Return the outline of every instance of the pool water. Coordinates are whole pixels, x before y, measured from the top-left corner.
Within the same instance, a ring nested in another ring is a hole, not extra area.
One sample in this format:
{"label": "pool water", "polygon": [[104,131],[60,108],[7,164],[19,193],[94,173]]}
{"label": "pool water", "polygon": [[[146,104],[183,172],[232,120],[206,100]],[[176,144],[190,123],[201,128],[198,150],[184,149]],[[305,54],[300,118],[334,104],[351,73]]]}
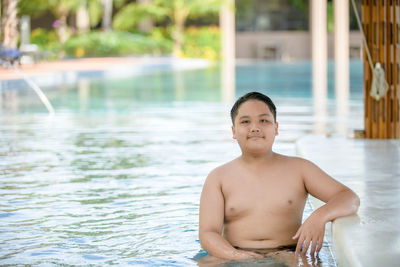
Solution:
{"label": "pool water", "polygon": [[[207,174],[215,167],[240,155],[239,148],[231,136],[229,112],[233,102],[223,101],[221,86],[221,69],[218,65],[202,69],[175,72],[159,71],[145,75],[126,78],[104,80],[100,77],[85,78],[72,85],[42,87],[57,111],[55,117],[49,117],[41,103],[29,88],[3,88],[0,126],[0,265],[62,265],[86,265],[197,266],[195,259],[204,255],[198,240],[198,207],[202,185]],[[280,130],[274,148],[276,152],[295,156],[295,140],[308,133],[348,134],[353,129],[362,128],[362,62],[351,62],[351,88],[348,113],[338,113],[332,84],[330,83],[325,113],[317,114],[314,107],[316,102],[312,95],[310,77],[311,67],[309,62],[287,63],[272,62],[252,63],[239,63],[236,67],[236,97],[255,89],[271,96],[277,105]],[[320,256],[320,266],[336,266],[326,242]],[[245,262],[245,266],[277,266],[272,262]],[[312,208],[307,204],[304,218],[310,214]],[[243,266],[228,261],[225,266]]]}

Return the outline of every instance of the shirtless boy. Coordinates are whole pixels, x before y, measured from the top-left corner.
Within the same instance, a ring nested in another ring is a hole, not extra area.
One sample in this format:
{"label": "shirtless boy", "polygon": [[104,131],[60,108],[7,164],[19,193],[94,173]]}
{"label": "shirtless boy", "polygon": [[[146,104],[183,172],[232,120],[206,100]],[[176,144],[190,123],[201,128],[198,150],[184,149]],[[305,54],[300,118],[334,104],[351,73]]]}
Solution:
{"label": "shirtless boy", "polygon": [[[208,176],[204,184],[200,201],[199,236],[202,247],[211,255],[218,258],[233,260],[246,259],[260,259],[264,257],[257,252],[270,249],[284,247],[295,247],[296,254],[305,254],[310,246],[311,255],[319,252],[322,247],[326,223],[340,217],[356,213],[359,205],[359,198],[352,190],[335,180],[311,162],[301,158],[285,156],[272,151],[274,140],[278,133],[278,124],[276,120],[276,109],[271,99],[261,93],[253,92],[245,95],[237,100],[231,111],[232,127],[233,138],[237,140],[242,152],[241,156],[213,170]],[[302,225],[302,216],[308,193],[326,203],[313,212]]]}

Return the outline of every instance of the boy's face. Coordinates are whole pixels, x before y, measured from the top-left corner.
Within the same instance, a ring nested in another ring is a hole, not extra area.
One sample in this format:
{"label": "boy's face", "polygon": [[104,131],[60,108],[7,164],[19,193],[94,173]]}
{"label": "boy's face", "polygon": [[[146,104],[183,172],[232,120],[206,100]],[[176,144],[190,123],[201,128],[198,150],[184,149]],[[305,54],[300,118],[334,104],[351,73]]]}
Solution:
{"label": "boy's face", "polygon": [[268,106],[268,105],[261,101],[257,100],[249,100],[240,105],[240,106],[232,128],[233,138],[237,140],[242,152],[267,152],[271,150],[276,135],[278,135],[278,123],[274,119],[273,115]]}

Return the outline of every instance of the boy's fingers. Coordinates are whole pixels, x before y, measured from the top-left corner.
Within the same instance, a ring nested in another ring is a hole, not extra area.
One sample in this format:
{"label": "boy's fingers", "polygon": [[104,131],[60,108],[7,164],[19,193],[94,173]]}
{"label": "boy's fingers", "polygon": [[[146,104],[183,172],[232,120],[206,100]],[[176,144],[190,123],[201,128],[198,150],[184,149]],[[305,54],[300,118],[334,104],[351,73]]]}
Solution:
{"label": "boy's fingers", "polygon": [[303,246],[303,244],[304,240],[301,236],[297,243],[295,254],[297,255],[300,254],[302,246]]}
{"label": "boy's fingers", "polygon": [[318,244],[318,240],[312,240],[311,250],[310,252],[311,256],[314,256],[314,254],[316,250]]}
{"label": "boy's fingers", "polygon": [[297,239],[299,236],[301,227],[297,230],[296,234],[291,238],[293,239]]}
{"label": "boy's fingers", "polygon": [[299,264],[296,265],[299,266],[310,267],[314,267],[317,265],[310,265],[309,260],[310,260],[306,255],[302,254],[300,255],[301,259],[302,262]]}
{"label": "boy's fingers", "polygon": [[319,238],[318,242],[317,255],[319,253],[322,248],[323,244],[323,237],[322,237],[320,238]]}
{"label": "boy's fingers", "polygon": [[304,243],[304,245],[301,251],[302,254],[306,254],[307,251],[309,247],[311,240],[310,238],[307,238]]}

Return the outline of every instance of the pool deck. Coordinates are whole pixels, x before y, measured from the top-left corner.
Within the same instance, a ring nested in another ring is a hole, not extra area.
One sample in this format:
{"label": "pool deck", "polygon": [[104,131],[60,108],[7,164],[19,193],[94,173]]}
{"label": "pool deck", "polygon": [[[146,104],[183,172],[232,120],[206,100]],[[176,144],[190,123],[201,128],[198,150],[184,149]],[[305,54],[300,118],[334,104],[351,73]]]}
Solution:
{"label": "pool deck", "polygon": [[[15,63],[14,66],[21,70],[26,75],[30,77],[40,77],[52,75],[57,77],[57,74],[69,72],[100,72],[107,75],[120,76],[128,76],[137,73],[139,68],[148,70],[151,66],[160,66],[171,65],[175,69],[185,69],[199,67],[203,67],[208,64],[206,60],[198,59],[184,59],[167,56],[162,56],[158,57],[152,56],[144,56],[140,57],[114,57],[92,58],[68,59],[53,61],[43,61],[36,63],[19,65]],[[0,66],[0,80],[16,80],[21,78],[15,71],[5,66]],[[135,68],[127,68],[127,66],[130,67],[130,66]]]}
{"label": "pool deck", "polygon": [[[311,160],[335,178],[349,187],[359,195],[361,204],[357,215],[350,216],[337,219],[331,224],[331,240],[334,254],[339,267],[348,266],[357,267],[400,266],[400,157],[400,139],[381,140],[354,139],[341,136],[334,136],[328,137],[320,135],[309,135],[299,139],[296,144],[298,155]],[[323,203],[314,198],[310,198],[315,209]]]}

